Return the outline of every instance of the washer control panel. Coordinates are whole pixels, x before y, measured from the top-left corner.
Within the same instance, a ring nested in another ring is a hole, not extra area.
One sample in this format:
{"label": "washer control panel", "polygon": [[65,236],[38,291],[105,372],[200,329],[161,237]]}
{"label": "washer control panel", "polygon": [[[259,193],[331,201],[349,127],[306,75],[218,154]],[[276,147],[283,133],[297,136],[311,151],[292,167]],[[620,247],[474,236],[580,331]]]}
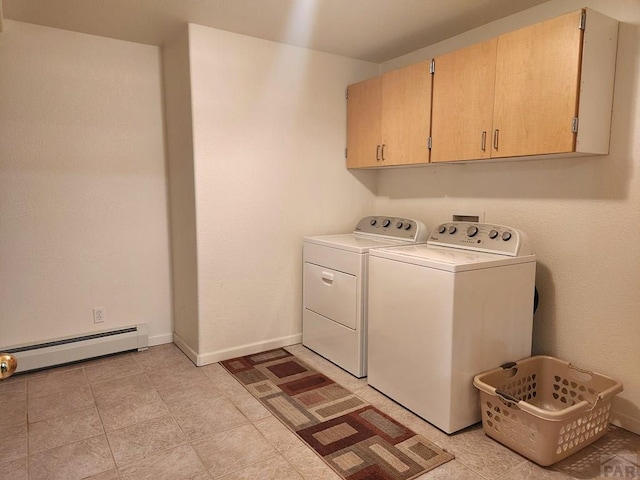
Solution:
{"label": "washer control panel", "polygon": [[452,247],[469,250],[513,256],[527,255],[532,254],[526,234],[516,229],[501,225],[466,222],[448,222],[436,226],[429,237],[427,243],[433,245]]}
{"label": "washer control panel", "polygon": [[355,227],[354,234],[358,234],[369,235],[414,242],[425,242],[427,235],[426,227],[422,222],[412,219],[398,217],[380,216],[368,216],[361,219]]}

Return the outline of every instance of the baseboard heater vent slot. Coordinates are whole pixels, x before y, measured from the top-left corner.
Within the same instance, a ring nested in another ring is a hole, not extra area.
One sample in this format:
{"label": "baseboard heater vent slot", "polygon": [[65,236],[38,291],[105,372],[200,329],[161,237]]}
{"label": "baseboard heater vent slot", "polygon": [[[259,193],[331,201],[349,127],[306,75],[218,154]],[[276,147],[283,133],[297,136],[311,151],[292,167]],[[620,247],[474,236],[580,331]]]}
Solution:
{"label": "baseboard heater vent slot", "polygon": [[31,345],[26,345],[4,348],[0,348],[1,351],[15,355],[18,361],[18,366],[16,372],[23,372],[40,369],[132,350],[143,350],[148,348],[148,332],[146,323],[138,325],[83,335],[52,340]]}

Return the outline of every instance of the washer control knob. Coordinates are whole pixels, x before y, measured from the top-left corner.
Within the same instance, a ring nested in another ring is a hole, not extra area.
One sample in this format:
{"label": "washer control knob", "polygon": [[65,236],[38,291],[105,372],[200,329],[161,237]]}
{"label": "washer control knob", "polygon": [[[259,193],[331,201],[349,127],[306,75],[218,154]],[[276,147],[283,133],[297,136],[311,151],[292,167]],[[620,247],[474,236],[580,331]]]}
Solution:
{"label": "washer control knob", "polygon": [[499,233],[497,230],[493,229],[489,231],[489,237],[490,239],[494,239],[498,237]]}
{"label": "washer control knob", "polygon": [[449,234],[453,234],[457,231],[457,227],[455,226],[450,226],[448,230],[448,231]]}
{"label": "washer control knob", "polygon": [[467,236],[469,237],[473,237],[478,234],[478,230],[479,231],[477,226],[469,226],[467,230]]}
{"label": "washer control knob", "polygon": [[404,230],[408,231],[411,230],[412,226],[411,223],[406,223],[404,226]]}
{"label": "washer control knob", "polygon": [[401,229],[403,226],[403,222],[399,221],[401,222],[397,222],[396,224],[396,228],[398,229]]}
{"label": "washer control knob", "polygon": [[374,218],[373,217],[370,221],[370,225],[373,226],[375,226],[377,224],[377,220]]}
{"label": "washer control knob", "polygon": [[446,232],[446,226],[444,225],[440,225],[438,229],[438,233],[442,234]]}
{"label": "washer control knob", "polygon": [[503,242],[504,241],[508,241],[512,238],[512,234],[509,232],[504,232],[502,235]]}
{"label": "washer control knob", "polygon": [[386,228],[387,227],[391,224],[391,221],[389,219],[385,219],[382,224],[382,226]]}

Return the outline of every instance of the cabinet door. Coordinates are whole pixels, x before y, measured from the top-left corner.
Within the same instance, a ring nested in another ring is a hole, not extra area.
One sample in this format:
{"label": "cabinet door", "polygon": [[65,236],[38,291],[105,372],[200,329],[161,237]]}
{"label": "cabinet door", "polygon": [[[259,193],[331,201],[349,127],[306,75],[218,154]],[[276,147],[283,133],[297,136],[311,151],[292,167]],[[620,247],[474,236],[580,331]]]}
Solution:
{"label": "cabinet door", "polygon": [[380,165],[381,123],[381,77],[376,77],[371,79],[348,86],[347,105],[347,168],[357,168],[375,166]]}
{"label": "cabinet door", "polygon": [[[579,27],[581,10],[498,37],[496,70],[494,114],[494,133],[497,137],[497,148],[492,148],[492,157],[509,157],[570,152],[575,150],[575,135],[572,130],[572,119],[577,116],[578,95],[580,78],[580,63],[583,32]],[[496,147],[495,141],[491,146]]]}
{"label": "cabinet door", "polygon": [[441,162],[490,158],[491,152],[491,144],[497,38],[435,58],[435,73],[433,78],[432,139],[431,162]]}
{"label": "cabinet door", "polygon": [[383,165],[403,165],[425,163],[429,162],[428,138],[430,133],[432,77],[430,73],[430,60],[385,73],[382,77],[382,149]]}

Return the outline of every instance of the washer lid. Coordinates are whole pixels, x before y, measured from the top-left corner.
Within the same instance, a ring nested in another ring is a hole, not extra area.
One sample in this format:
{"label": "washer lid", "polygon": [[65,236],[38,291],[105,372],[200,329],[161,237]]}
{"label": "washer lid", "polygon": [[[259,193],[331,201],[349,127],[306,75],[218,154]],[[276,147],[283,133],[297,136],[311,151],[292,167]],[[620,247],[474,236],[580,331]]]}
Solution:
{"label": "washer lid", "polygon": [[372,251],[370,255],[400,262],[447,271],[452,272],[460,272],[516,264],[535,261],[535,254],[515,257],[471,251],[453,248],[434,246],[423,244],[419,244],[389,249],[383,248]]}

